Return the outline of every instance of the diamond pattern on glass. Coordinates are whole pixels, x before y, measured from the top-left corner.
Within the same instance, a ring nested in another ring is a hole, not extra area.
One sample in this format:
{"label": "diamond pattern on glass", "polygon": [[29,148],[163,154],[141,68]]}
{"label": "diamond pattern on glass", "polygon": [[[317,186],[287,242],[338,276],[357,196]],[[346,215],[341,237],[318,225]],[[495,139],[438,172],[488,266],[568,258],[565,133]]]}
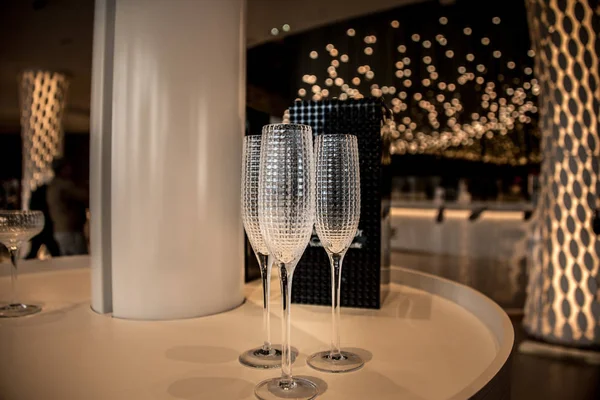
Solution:
{"label": "diamond pattern on glass", "polygon": [[318,236],[324,247],[329,253],[340,254],[346,251],[356,234],[360,217],[360,176],[357,138],[352,135],[321,135],[316,138],[315,150],[316,154],[316,228]]}
{"label": "diamond pattern on glass", "polygon": [[244,139],[242,170],[242,182],[241,195],[242,217],[244,227],[249,240],[252,247],[255,252],[265,255],[269,254],[260,229],[258,213],[258,197],[259,177],[261,142],[261,136],[246,136]]}
{"label": "diamond pattern on glass", "polygon": [[12,211],[0,210],[0,243],[4,245],[8,248],[18,246],[29,240],[40,233],[44,225],[44,215],[39,211]]}
{"label": "diamond pattern on glass", "polygon": [[261,155],[261,169],[259,183],[259,212],[260,228],[270,253],[280,262],[289,263],[297,261],[305,250],[311,235],[315,212],[315,167],[313,153],[312,130],[309,126],[290,124],[276,124],[263,127]]}

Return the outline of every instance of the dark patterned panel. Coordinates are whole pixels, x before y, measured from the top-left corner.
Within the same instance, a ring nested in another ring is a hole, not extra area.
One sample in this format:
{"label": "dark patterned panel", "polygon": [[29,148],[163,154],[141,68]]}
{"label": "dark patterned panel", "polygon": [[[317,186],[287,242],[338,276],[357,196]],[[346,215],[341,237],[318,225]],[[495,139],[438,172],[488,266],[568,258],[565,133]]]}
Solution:
{"label": "dark patterned panel", "polygon": [[591,226],[600,187],[599,143],[600,85],[598,53],[600,49],[598,3],[593,0],[527,0],[528,14],[533,42],[536,48],[536,74],[541,84],[540,105],[540,127],[542,131],[542,145],[541,192],[536,214],[534,234],[535,244],[533,248],[524,321],[524,326],[530,334],[546,341],[581,347],[600,345],[600,243]]}
{"label": "dark patterned panel", "polygon": [[[342,271],[341,306],[379,309],[385,292],[389,267],[389,238],[387,234],[389,227],[389,183],[386,178],[381,163],[382,151],[381,128],[385,110],[381,100],[372,99],[342,101],[331,100],[316,102],[295,102],[289,109],[290,122],[310,125],[315,135],[338,133],[353,134],[357,136],[359,149],[361,184],[361,217],[359,225],[360,236],[356,237],[344,260]],[[292,301],[297,303],[327,305],[331,305],[331,275],[329,261],[323,248],[318,245],[318,238],[314,232],[311,244],[306,250],[294,274],[293,282]]]}

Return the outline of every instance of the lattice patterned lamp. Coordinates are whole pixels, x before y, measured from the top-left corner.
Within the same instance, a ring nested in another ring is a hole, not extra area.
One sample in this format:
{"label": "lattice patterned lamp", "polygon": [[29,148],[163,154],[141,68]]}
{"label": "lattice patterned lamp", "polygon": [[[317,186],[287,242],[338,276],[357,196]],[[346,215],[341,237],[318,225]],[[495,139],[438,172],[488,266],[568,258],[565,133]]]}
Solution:
{"label": "lattice patterned lamp", "polygon": [[19,75],[21,122],[23,148],[22,207],[27,210],[32,191],[50,180],[53,176],[51,165],[53,159],[63,154],[63,138],[62,119],[69,82],[67,76],[61,73],[38,70],[27,70]]}
{"label": "lattice patterned lamp", "polygon": [[596,34],[600,29],[600,18],[592,0],[553,1],[549,0],[527,0],[528,14],[532,39],[536,48],[536,73],[540,83],[540,125],[542,136],[541,190],[537,213],[535,234],[539,238],[534,246],[525,311],[524,326],[531,335],[549,342],[578,347],[599,346],[600,339],[600,241],[593,230],[592,223],[600,190],[600,144],[599,127],[600,89],[599,60],[600,40]]}

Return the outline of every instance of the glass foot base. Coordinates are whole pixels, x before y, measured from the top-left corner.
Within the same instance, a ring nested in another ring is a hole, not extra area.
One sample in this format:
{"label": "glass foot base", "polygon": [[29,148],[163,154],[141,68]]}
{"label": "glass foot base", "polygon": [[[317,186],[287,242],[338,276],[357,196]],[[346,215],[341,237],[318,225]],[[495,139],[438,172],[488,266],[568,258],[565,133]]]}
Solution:
{"label": "glass foot base", "polygon": [[[281,366],[282,354],[282,349],[280,345],[272,345],[271,352],[265,352],[262,347],[251,349],[243,353],[239,357],[239,362],[248,367],[262,369],[278,368]],[[298,352],[293,349],[291,354],[292,362],[294,362],[297,356]]]}
{"label": "glass foot base", "polygon": [[330,351],[325,351],[311,355],[307,360],[307,364],[314,369],[322,372],[341,373],[354,371],[359,369],[364,365],[364,361],[357,355],[353,353],[344,351],[340,351],[340,357],[332,356]]}
{"label": "glass foot base", "polygon": [[284,381],[280,378],[269,379],[258,384],[255,389],[255,394],[258,399],[265,400],[287,399],[304,400],[314,399],[318,394],[318,389],[314,383],[304,378],[292,378],[291,381]]}
{"label": "glass foot base", "polygon": [[41,307],[35,305],[15,304],[11,304],[0,307],[0,318],[5,318],[20,317],[29,315],[37,313],[41,311]]}

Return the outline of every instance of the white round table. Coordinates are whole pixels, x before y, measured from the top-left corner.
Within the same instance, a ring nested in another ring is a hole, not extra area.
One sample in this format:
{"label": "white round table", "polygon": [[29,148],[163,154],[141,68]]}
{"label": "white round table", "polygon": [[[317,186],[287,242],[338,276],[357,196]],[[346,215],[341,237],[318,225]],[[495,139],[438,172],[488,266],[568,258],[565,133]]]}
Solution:
{"label": "white round table", "polygon": [[[254,370],[238,364],[238,354],[261,343],[261,289],[258,281],[246,285],[246,303],[226,313],[195,319],[167,321],[133,321],[97,314],[90,309],[89,257],[69,257],[43,261],[23,262],[19,278],[21,299],[43,305],[43,313],[19,319],[0,319],[0,392],[3,400],[59,400],[252,399],[255,383],[278,374],[279,370]],[[364,368],[352,373],[338,375],[316,372],[305,364],[306,355],[328,347],[330,335],[330,308],[317,306],[292,305],[292,344],[301,351],[294,367],[294,374],[313,378],[318,385],[323,399],[409,399],[420,400],[482,398],[499,398],[508,391],[506,367],[514,341],[512,326],[506,314],[492,301],[472,289],[446,280],[400,268],[392,268],[392,282],[390,292],[381,310],[342,309],[342,348],[353,348],[368,360]],[[280,342],[280,305],[279,284],[272,282],[273,342]],[[3,264],[0,279],[0,301],[6,301],[9,285],[8,265]]]}

